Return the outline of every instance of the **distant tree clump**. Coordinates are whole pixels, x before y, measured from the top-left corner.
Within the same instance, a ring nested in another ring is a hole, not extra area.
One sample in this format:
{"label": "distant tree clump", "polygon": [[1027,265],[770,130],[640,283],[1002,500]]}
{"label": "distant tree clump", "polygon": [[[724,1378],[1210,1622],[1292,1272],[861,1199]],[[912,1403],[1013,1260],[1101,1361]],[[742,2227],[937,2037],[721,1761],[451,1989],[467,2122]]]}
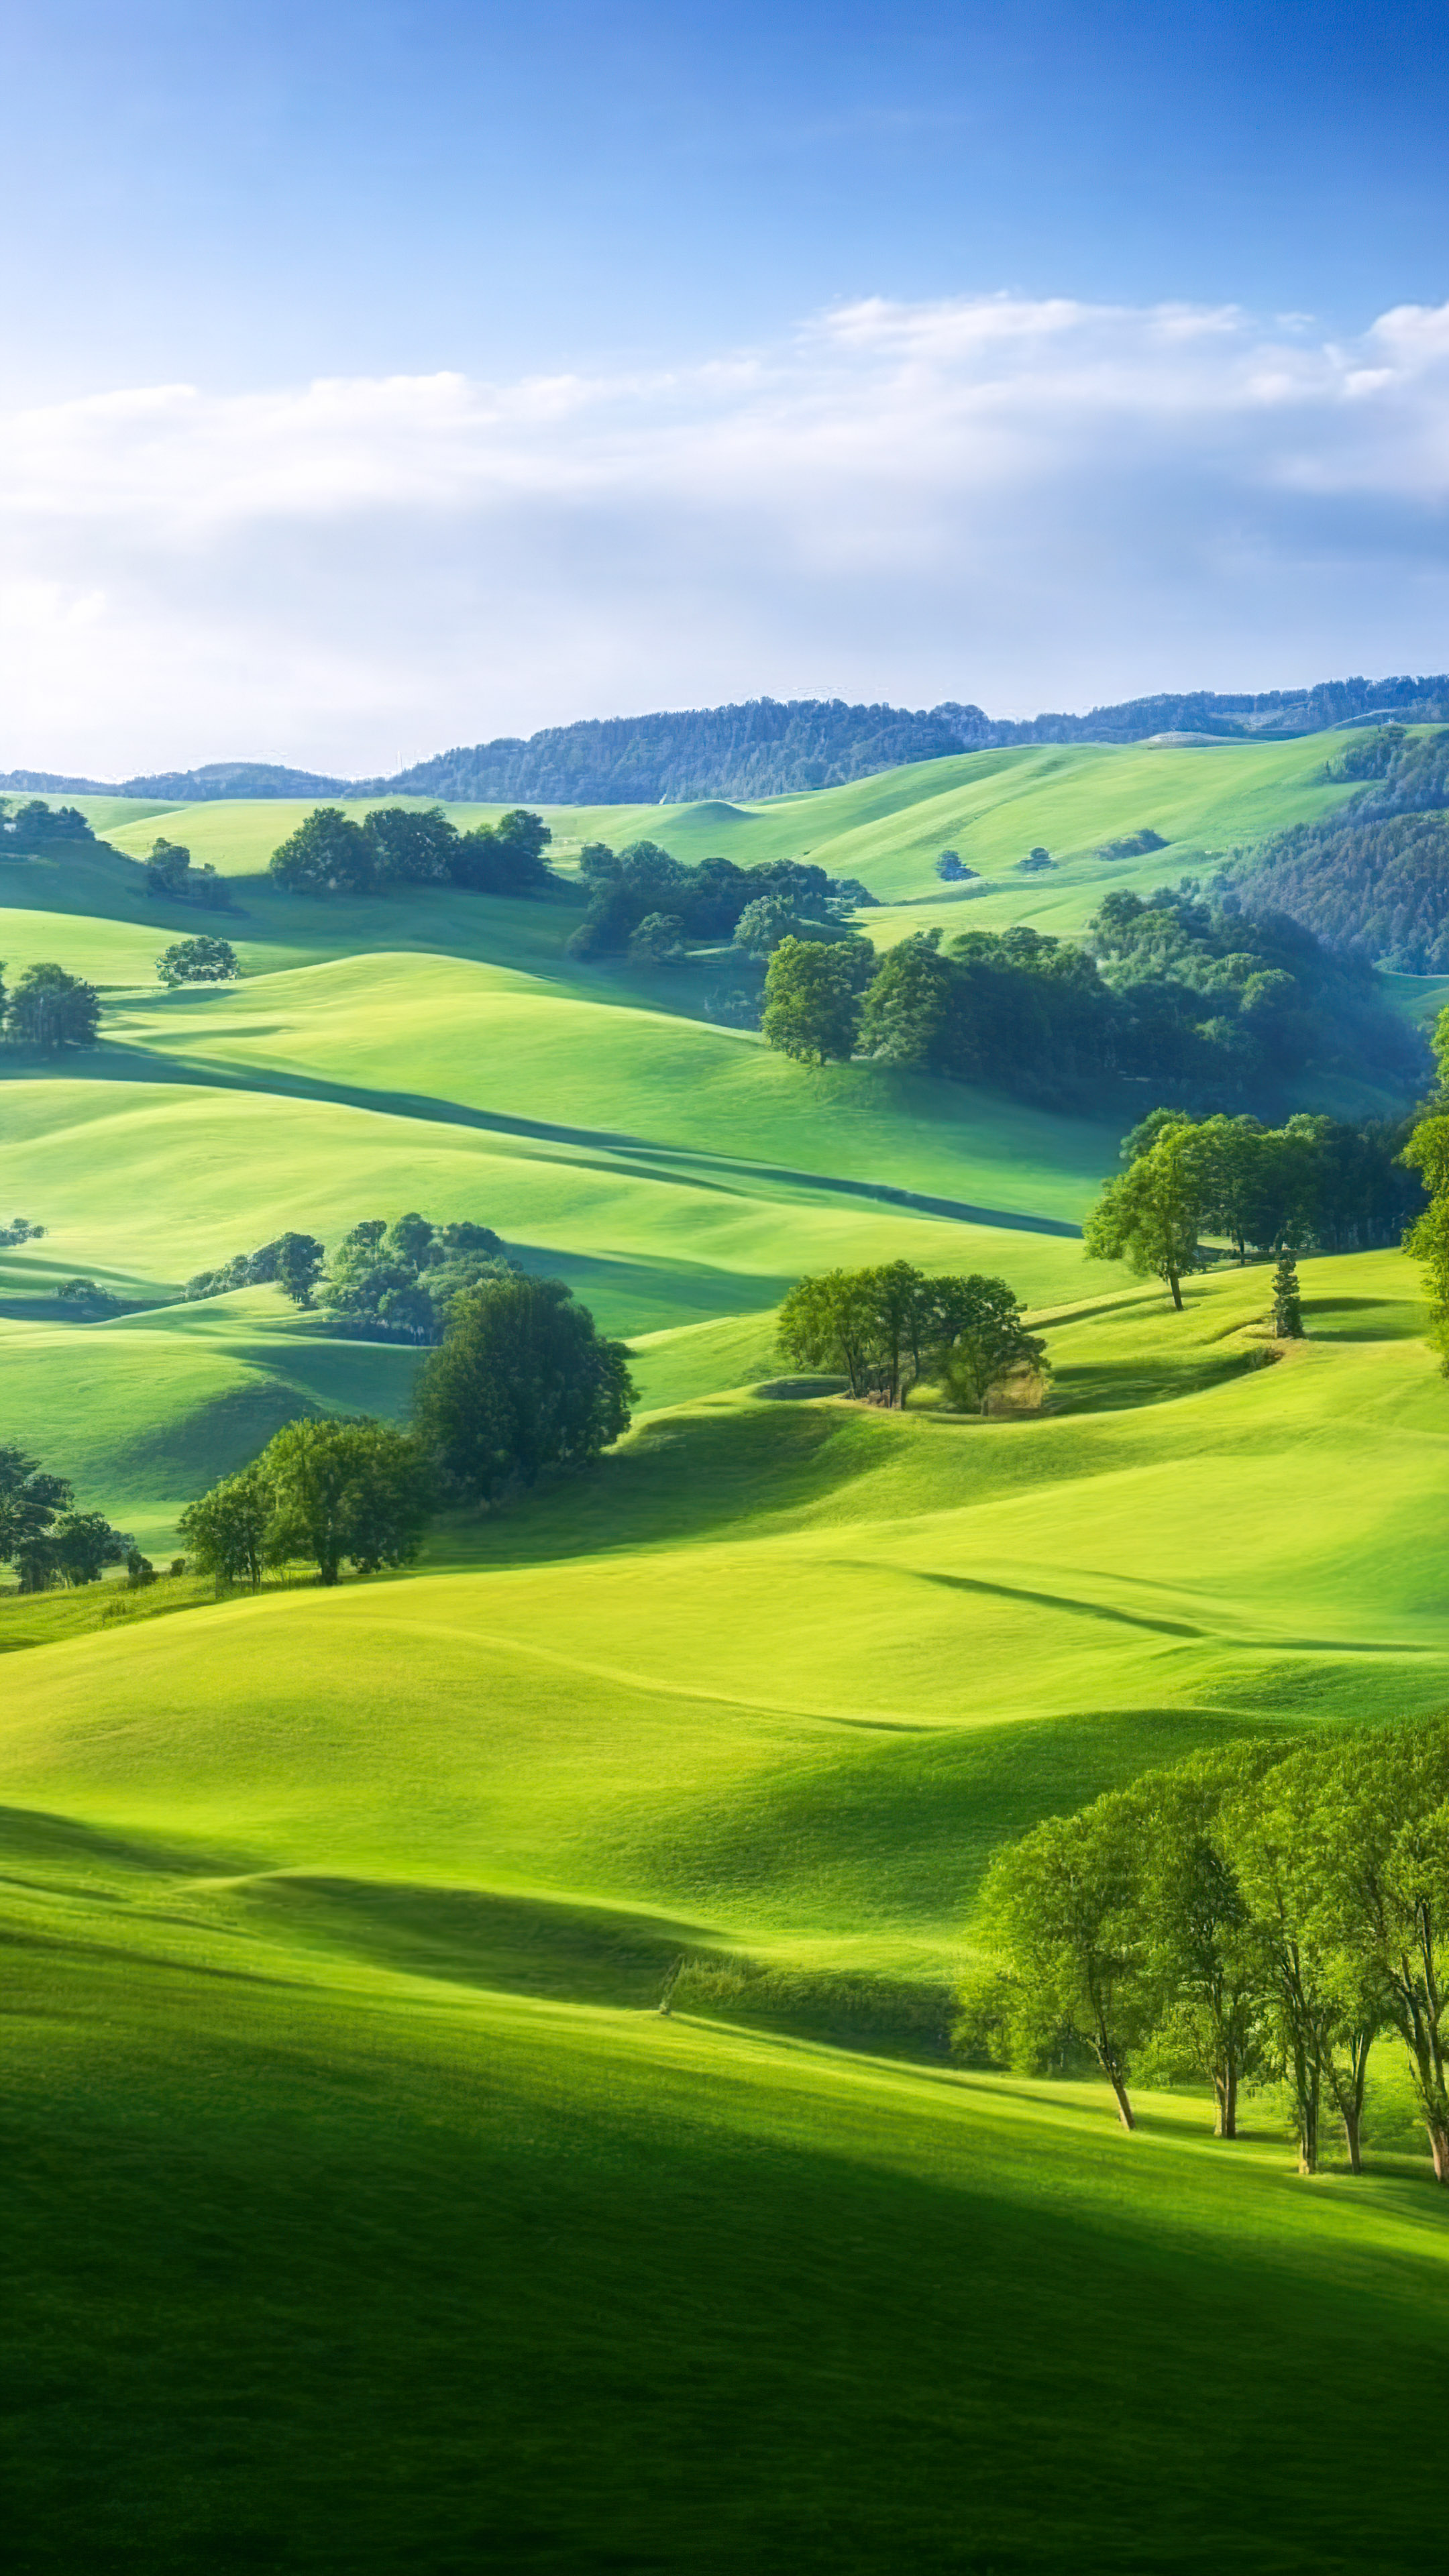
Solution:
{"label": "distant tree clump", "polygon": [[187,1299],[209,1298],[241,1288],[274,1283],[301,1308],[312,1310],[321,1301],[327,1326],[352,1337],[427,1344],[440,1341],[450,1304],[465,1288],[508,1268],[503,1243],[492,1229],[467,1219],[439,1225],[412,1211],[390,1226],[384,1217],[360,1222],[348,1232],[329,1261],[323,1241],[294,1231],[187,1281]]}
{"label": "distant tree clump", "polygon": [[0,1248],[17,1247],[27,1242],[45,1238],[46,1228],[21,1217],[16,1217],[7,1225],[0,1225]]}
{"label": "distant tree clump", "polygon": [[44,856],[56,849],[98,847],[93,828],[79,809],[68,805],[53,807],[43,799],[33,798],[12,807],[9,796],[0,796],[0,855],[19,857]]}
{"label": "distant tree clump", "polygon": [[159,979],[167,986],[215,983],[235,979],[240,970],[232,944],[221,938],[202,933],[171,944],[161,953],[156,962]]}
{"label": "distant tree clump", "polygon": [[273,853],[269,868],[276,881],[295,893],[327,896],[368,894],[396,885],[452,883],[485,894],[536,896],[556,884],[543,857],[552,835],[539,816],[518,808],[462,834],[438,805],[422,812],[394,805],[368,811],[360,824],[337,807],[317,807]]}
{"label": "distant tree clump", "polygon": [[1097,846],[1094,855],[1100,860],[1115,861],[1151,853],[1168,846],[1168,842],[1151,827],[1144,827],[1135,833],[1107,841]]}
{"label": "distant tree clump", "polygon": [[954,883],[976,878],[979,872],[965,865],[957,851],[950,849],[941,852],[935,863],[934,872],[942,882]]}
{"label": "distant tree clump", "polygon": [[311,1560],[323,1586],[335,1586],[347,1561],[360,1575],[409,1563],[416,1557],[433,1505],[433,1478],[419,1445],[409,1434],[369,1419],[301,1419],[284,1426],[247,1470],[224,1481],[186,1509],[179,1524],[201,1572],[212,1575],[217,1586],[244,1580],[257,1589],[265,1565]]}
{"label": "distant tree clump", "polygon": [[245,1287],[275,1283],[299,1307],[311,1309],[326,1258],[325,1247],[319,1239],[291,1231],[248,1254],[239,1255],[217,1268],[195,1274],[186,1284],[184,1296],[188,1301],[207,1298]]}
{"label": "distant tree clump", "polygon": [[228,885],[209,862],[194,868],[189,849],[158,836],[147,860],[147,893],[154,897],[211,909],[228,909],[231,900]]}
{"label": "distant tree clump", "polygon": [[96,1044],[101,1000],[95,988],[54,963],[38,963],[27,968],[5,1002],[4,1033],[7,1042],[44,1053],[57,1053],[68,1047],[88,1049]]}
{"label": "distant tree clump", "polygon": [[413,1423],[440,1472],[446,1489],[467,1503],[494,1503],[537,1484],[541,1476],[584,1469],[629,1428],[632,1390],[626,1346],[599,1335],[592,1317],[562,1282],[514,1275],[480,1282],[453,1301],[442,1346],[424,1362],[415,1390]]}
{"label": "distant tree clump", "polygon": [[849,913],[876,900],[857,880],[832,880],[822,868],[803,861],[775,861],[744,870],[724,856],[707,857],[694,867],[685,866],[658,844],[645,839],[616,852],[604,843],[587,843],[580,853],[579,874],[590,899],[587,913],[568,943],[571,954],[585,960],[625,953],[647,920],[659,914],[676,924],[675,944],[733,942],[743,955],[764,963],[786,937],[801,936],[823,941],[844,935]]}
{"label": "distant tree clump", "polygon": [[929,1277],[903,1260],[879,1267],[804,1277],[788,1292],[779,1312],[778,1339],[781,1356],[794,1365],[845,1376],[851,1396],[901,1407],[918,1381],[935,1383],[962,1409],[984,1411],[991,1394],[1017,1374],[1045,1374],[1045,1344],[1027,1329],[1020,1303],[1005,1281],[984,1275]]}
{"label": "distant tree clump", "polygon": [[1338,2116],[1350,2170],[1360,2171],[1366,2080],[1371,2050],[1386,2033],[1398,2037],[1438,2183],[1449,2184],[1449,1990],[1442,1959],[1449,1928],[1449,1724],[1440,1719],[1355,1733],[1353,1744],[1254,1740],[1195,1755],[1068,1816],[1048,1818],[995,1858],[985,1884],[979,1919],[989,1957],[963,1990],[956,2045],[971,2058],[1041,2071],[1095,2059],[1131,2129],[1131,2075],[1210,2082],[1217,2135],[1235,2138],[1240,2087],[1262,2080],[1282,2085],[1292,2110],[1301,2171],[1318,2170],[1324,2112]]}

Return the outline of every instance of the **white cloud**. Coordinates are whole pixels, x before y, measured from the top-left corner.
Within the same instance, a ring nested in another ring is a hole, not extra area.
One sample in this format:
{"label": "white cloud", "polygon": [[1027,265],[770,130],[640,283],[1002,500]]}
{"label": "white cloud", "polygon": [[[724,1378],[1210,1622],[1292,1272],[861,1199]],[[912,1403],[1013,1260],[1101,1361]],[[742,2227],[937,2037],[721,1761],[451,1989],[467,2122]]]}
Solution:
{"label": "white cloud", "polygon": [[1115,308],[999,296],[907,305],[862,300],[815,318],[791,345],[653,373],[482,384],[450,372],[221,396],[178,385],[122,390],[0,420],[0,764],[110,773],[221,756],[291,758],[356,773],[389,768],[434,748],[583,715],[757,693],[973,698],[999,712],[1085,704],[1159,686],[1266,686],[1356,669],[1437,668],[1449,661],[1449,308],[1397,307],[1350,345],[1317,340],[1299,315],[1262,329],[1236,308]]}

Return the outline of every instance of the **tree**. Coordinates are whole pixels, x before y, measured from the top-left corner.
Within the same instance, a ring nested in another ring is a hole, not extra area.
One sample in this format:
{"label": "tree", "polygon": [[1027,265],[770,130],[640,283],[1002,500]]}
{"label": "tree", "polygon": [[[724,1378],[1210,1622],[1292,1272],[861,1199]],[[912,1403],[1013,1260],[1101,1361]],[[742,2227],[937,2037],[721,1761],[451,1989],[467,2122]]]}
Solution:
{"label": "tree", "polygon": [[1138,1276],[1159,1276],[1169,1287],[1175,1309],[1182,1311],[1181,1277],[1200,1266],[1199,1237],[1203,1228],[1207,1189],[1205,1158],[1191,1127],[1165,1125],[1154,1143],[1130,1163],[1126,1172],[1107,1181],[1084,1226],[1084,1248],[1089,1258],[1126,1261]]}
{"label": "tree", "polygon": [[543,855],[552,840],[551,830],[538,815],[521,808],[504,813],[495,825],[482,825],[460,836],[449,856],[449,872],[454,881],[475,891],[506,896],[530,896],[543,892],[553,880]]}
{"label": "tree", "polygon": [[798,1061],[819,1063],[850,1058],[856,1038],[859,959],[852,953],[870,943],[852,939],[828,943],[786,935],[773,950],[767,971],[762,1032],[768,1044]]}
{"label": "tree", "polygon": [[413,1436],[366,1418],[354,1420],[300,1420],[283,1427],[259,1458],[253,1471],[270,1493],[272,1509],[265,1542],[268,1561],[281,1562],[303,1555],[316,1563],[322,1586],[336,1585],[344,1559],[364,1574],[414,1561],[431,1511],[432,1481],[423,1452]]}
{"label": "tree", "polygon": [[867,1272],[838,1270],[819,1276],[806,1276],[795,1283],[780,1306],[777,1322],[777,1343],[782,1357],[793,1365],[845,1375],[851,1395],[861,1399],[871,1390],[876,1362],[876,1314]]}
{"label": "tree", "polygon": [[[1441,1354],[1445,1374],[1449,1374],[1449,1113],[1437,1108],[1415,1126],[1402,1154],[1403,1163],[1420,1173],[1430,1204],[1403,1236],[1404,1250],[1423,1265],[1432,1339]],[[1434,1038],[1441,1069],[1441,1097],[1449,1077],[1449,1013],[1441,1013]]]}
{"label": "tree", "polygon": [[439,805],[420,813],[400,806],[372,810],[365,815],[362,829],[372,849],[377,878],[385,882],[437,883],[448,880],[461,836]]}
{"label": "tree", "polygon": [[68,1045],[86,1049],[95,1045],[101,1004],[95,988],[52,963],[36,963],[26,970],[9,999],[5,1020],[5,1036],[12,1042],[48,1052],[57,1052]]}
{"label": "tree", "polygon": [[929,1282],[926,1363],[952,1401],[963,1408],[983,1412],[992,1391],[1019,1370],[1045,1371],[1046,1344],[1027,1329],[1021,1305],[1008,1283],[996,1276],[974,1274]]}
{"label": "tree", "polygon": [[1271,1966],[1265,1940],[1240,1882],[1223,1830],[1223,1811],[1250,1794],[1278,1756],[1275,1749],[1251,1742],[1200,1755],[1149,1778],[1126,1793],[1138,1813],[1144,1853],[1143,1906],[1149,1977],[1158,2000],[1154,2055],[1176,2072],[1181,2068],[1212,2085],[1217,2137],[1236,2138],[1239,2086],[1265,2062]]}
{"label": "tree", "polygon": [[100,1581],[106,1566],[123,1563],[134,1543],[129,1535],[114,1530],[102,1514],[70,1511],[62,1515],[50,1533],[38,1543],[21,1575],[21,1590],[49,1588],[50,1583],[57,1580],[70,1587],[82,1587]]}
{"label": "tree", "polygon": [[958,852],[951,848],[941,852],[935,863],[934,873],[944,882],[960,882],[977,873],[967,868],[963,863]]}
{"label": "tree", "polygon": [[683,943],[684,923],[677,915],[655,912],[645,916],[631,935],[628,944],[628,955],[631,963],[647,966],[678,964],[686,956]]}
{"label": "tree", "polygon": [[209,862],[194,869],[190,850],[160,837],[155,842],[146,864],[147,895],[177,902],[198,904],[205,908],[228,908],[229,896],[226,884]]}
{"label": "tree", "polygon": [[310,895],[359,894],[371,891],[377,882],[377,852],[362,826],[335,807],[318,807],[305,817],[300,826],[273,853],[269,864],[272,877],[291,892]]}
{"label": "tree", "polygon": [[985,1881],[981,1912],[986,1938],[1001,1955],[1010,1973],[1008,2020],[1014,2055],[1029,2059],[1061,2034],[1091,2050],[1112,2091],[1121,2122],[1130,2131],[1136,2124],[1127,2089],[1130,2051],[1149,2025],[1150,2009],[1142,1903],[1142,1844],[1137,1810],[1124,1797],[1108,1795],[1078,1814],[1047,1819],[994,1860]]}
{"label": "tree", "polygon": [[222,1481],[185,1509],[177,1525],[194,1556],[198,1571],[213,1578],[218,1595],[226,1584],[246,1581],[254,1592],[260,1588],[266,1556],[267,1535],[273,1519],[273,1496],[267,1480],[254,1467]]}
{"label": "tree", "polygon": [[1280,1253],[1272,1281],[1273,1309],[1273,1329],[1276,1338],[1303,1338],[1304,1330],[1300,1290],[1295,1255],[1286,1246]]}
{"label": "tree", "polygon": [[1449,1975],[1444,1958],[1449,1936],[1449,1727],[1440,1720],[1378,1731],[1356,1741],[1351,1752],[1323,1758],[1318,1785],[1315,1843],[1318,1879],[1337,1894],[1331,1932],[1351,1960],[1360,1985],[1379,1996],[1383,2018],[1405,2043],[1412,2082],[1429,2140],[1435,2178],[1449,2186]]}
{"label": "tree", "polygon": [[239,972],[235,951],[226,939],[201,933],[173,943],[164,950],[155,962],[161,982],[169,987],[220,982],[236,978]]}
{"label": "tree", "polygon": [[38,1462],[16,1447],[0,1447],[0,1562],[13,1562],[23,1550],[46,1537],[60,1512],[69,1508],[74,1496],[69,1481],[42,1471]]}
{"label": "tree", "polygon": [[934,1066],[952,1011],[955,976],[952,966],[938,954],[940,934],[939,929],[908,936],[883,956],[866,995],[861,1024],[862,1051],[884,1061],[925,1069]]}
{"label": "tree", "polygon": [[315,1289],[325,1263],[325,1247],[318,1239],[296,1232],[287,1232],[266,1250],[274,1256],[270,1276],[298,1308],[309,1309],[315,1304]]}
{"label": "tree", "polygon": [[601,1337],[588,1311],[575,1303],[565,1283],[515,1275],[484,1281],[454,1298],[443,1343],[423,1365],[413,1398],[415,1428],[455,1492],[473,1504],[495,1501],[516,1487],[530,1489],[545,1471],[578,1471],[629,1429],[632,1388],[625,1345]]}
{"label": "tree", "polygon": [[807,925],[802,921],[798,905],[784,892],[771,892],[756,897],[741,911],[733,935],[734,945],[750,956],[762,961],[769,960],[784,941],[790,938],[800,942]]}

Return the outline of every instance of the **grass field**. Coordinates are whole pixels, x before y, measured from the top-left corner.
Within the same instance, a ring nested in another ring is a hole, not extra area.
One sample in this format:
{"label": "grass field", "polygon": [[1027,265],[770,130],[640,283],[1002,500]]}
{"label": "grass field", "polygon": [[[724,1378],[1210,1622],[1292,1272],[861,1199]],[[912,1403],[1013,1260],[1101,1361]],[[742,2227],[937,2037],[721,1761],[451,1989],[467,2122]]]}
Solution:
{"label": "grass field", "polygon": [[[1226,1734],[1367,1725],[1449,1704],[1449,1621],[1438,1542],[1449,1485],[1449,1395],[1423,1340],[1416,1271],[1395,1252],[1303,1263],[1308,1341],[1274,1357],[1264,1267],[1191,1280],[1185,1309],[1085,1256],[1072,1227],[1116,1151],[1114,1133],[873,1066],[811,1072],[669,1006],[664,988],[569,966],[566,910],[456,898],[293,908],[248,884],[239,989],[165,997],[146,978],[158,933],[128,864],[100,857],[83,883],[29,869],[0,950],[90,958],[108,993],[104,1047],[53,1076],[16,1060],[0,1083],[1,1203],[48,1225],[45,1241],[0,1255],[0,1422],[165,1560],[184,1501],[300,1411],[405,1413],[415,1353],[332,1338],[266,1288],[178,1305],[185,1276],[292,1225],[332,1238],[363,1214],[476,1215],[632,1341],[641,1416],[594,1475],[497,1517],[442,1520],[408,1576],[211,1602],[194,1578],[0,1604],[0,1796],[6,1977],[8,2539],[19,2576],[658,2570],[1260,2571],[1421,2570],[1440,2535],[1449,2229],[1387,2044],[1371,2080],[1365,2177],[1295,2178],[1280,2102],[1255,2096],[1238,2146],[1217,2146],[1192,2091],[1152,2096],[1128,2139],[1098,2087],[964,2073],[945,2044],[981,1872],[1003,1837]],[[986,755],[745,817],[642,817],[685,856],[751,831],[832,833],[831,866],[874,878],[908,924],[937,847],[1093,838],[1178,818],[1226,840],[1321,799],[1322,743],[1154,753]],[[1041,1416],[982,1421],[851,1407],[778,1378],[772,1308],[801,1269],[895,1256],[1005,1272],[1038,1314],[1054,1372]],[[198,808],[165,828],[228,867],[264,862],[279,809]],[[126,1311],[79,1325],[54,1293],[76,1271],[109,1284]]]}

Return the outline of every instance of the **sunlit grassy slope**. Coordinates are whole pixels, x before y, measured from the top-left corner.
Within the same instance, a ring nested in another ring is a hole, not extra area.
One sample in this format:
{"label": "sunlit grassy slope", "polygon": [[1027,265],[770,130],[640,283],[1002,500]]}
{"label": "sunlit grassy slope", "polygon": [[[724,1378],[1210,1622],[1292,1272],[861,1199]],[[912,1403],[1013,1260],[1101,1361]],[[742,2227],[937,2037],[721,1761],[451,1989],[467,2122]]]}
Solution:
{"label": "sunlit grassy slope", "polygon": [[[654,1415],[592,1479],[496,1522],[445,1529],[417,1577],[182,1611],[6,1658],[0,1754],[19,2015],[6,2080],[13,2334],[25,2420],[10,2486],[23,2567],[578,2567],[1348,2570],[1416,2568],[1436,2527],[1448,2232],[1387,2062],[1374,2088],[1369,2177],[1298,2184],[1271,2102],[1255,2105],[1240,2149],[1213,2147],[1201,2101],[1160,2098],[1129,2141],[1094,2090],[957,2073],[939,2047],[980,1868],[1000,1837],[1203,1740],[1444,1704],[1449,1630],[1434,1540],[1449,1479],[1449,1409],[1399,1255],[1304,1264],[1310,1342],[1263,1367],[1264,1270],[1195,1281],[1184,1318],[1141,1289],[1068,1304],[1051,1325],[1056,1413],[987,1423],[718,1394]],[[681,1954],[672,2021],[651,2009]]]}

